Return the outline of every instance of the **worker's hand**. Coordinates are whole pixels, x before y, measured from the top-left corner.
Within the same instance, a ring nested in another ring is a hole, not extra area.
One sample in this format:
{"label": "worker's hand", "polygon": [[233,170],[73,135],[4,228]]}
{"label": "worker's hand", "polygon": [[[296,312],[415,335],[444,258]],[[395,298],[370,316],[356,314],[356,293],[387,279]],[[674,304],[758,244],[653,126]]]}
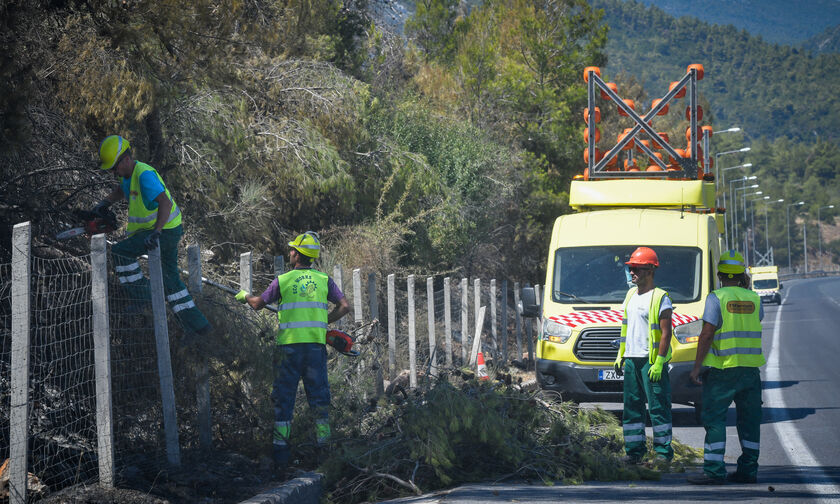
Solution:
{"label": "worker's hand", "polygon": [[651,382],[658,382],[661,378],[663,367],[666,361],[665,357],[661,355],[657,355],[655,362],[650,366],[648,373],[649,378]]}
{"label": "worker's hand", "polygon": [[700,377],[701,371],[701,369],[697,367],[694,367],[690,373],[690,378],[691,382],[697,385],[703,385],[703,381]]}
{"label": "worker's hand", "polygon": [[96,204],[91,210],[92,213],[100,217],[105,218],[107,215],[107,211],[108,207],[113,203],[107,199],[103,199]]}
{"label": "worker's hand", "polygon": [[147,251],[151,251],[158,247],[159,238],[160,236],[160,232],[155,230],[150,233],[144,240],[144,245]]}
{"label": "worker's hand", "polygon": [[239,302],[243,304],[245,304],[247,301],[246,297],[248,293],[244,290],[240,290],[235,296],[235,299]]}
{"label": "worker's hand", "polygon": [[624,359],[620,352],[619,353],[616,358],[614,364],[614,370],[618,376],[623,376],[623,369]]}

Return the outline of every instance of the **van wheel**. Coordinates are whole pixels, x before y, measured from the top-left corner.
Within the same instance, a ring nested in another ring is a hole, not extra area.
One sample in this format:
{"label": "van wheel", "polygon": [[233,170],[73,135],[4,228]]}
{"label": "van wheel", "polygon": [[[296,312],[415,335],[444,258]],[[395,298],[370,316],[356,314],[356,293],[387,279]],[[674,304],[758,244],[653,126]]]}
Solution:
{"label": "van wheel", "polygon": [[702,425],[702,402],[698,401],[694,403],[694,420],[697,425]]}

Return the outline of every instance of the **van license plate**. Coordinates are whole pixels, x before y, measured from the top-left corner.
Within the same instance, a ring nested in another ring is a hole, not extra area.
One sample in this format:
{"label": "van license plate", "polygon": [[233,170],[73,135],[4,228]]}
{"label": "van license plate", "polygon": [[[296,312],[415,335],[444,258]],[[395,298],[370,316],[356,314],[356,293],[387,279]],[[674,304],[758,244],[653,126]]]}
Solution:
{"label": "van license plate", "polygon": [[619,375],[613,370],[599,370],[598,377],[599,381],[623,381],[623,375]]}

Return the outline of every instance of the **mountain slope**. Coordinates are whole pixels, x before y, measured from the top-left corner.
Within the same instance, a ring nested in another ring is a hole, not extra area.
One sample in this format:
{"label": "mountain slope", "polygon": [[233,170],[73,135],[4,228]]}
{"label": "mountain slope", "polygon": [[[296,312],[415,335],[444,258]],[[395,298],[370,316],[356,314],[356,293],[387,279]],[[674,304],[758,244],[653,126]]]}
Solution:
{"label": "mountain slope", "polygon": [[803,48],[813,51],[815,53],[836,53],[840,52],[840,25],[836,25],[828,28],[819,34],[811,38],[802,44]]}

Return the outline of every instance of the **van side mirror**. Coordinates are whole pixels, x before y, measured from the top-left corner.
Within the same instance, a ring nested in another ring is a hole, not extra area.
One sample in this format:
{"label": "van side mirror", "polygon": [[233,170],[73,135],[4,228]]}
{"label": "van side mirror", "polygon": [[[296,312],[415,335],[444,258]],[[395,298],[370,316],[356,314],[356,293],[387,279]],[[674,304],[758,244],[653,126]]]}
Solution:
{"label": "van side mirror", "polygon": [[520,312],[523,317],[541,317],[541,312],[540,308],[537,304],[535,289],[532,287],[524,287],[521,291],[521,297]]}
{"label": "van side mirror", "polygon": [[783,284],[781,283],[779,283],[779,288],[780,290],[783,289]]}

